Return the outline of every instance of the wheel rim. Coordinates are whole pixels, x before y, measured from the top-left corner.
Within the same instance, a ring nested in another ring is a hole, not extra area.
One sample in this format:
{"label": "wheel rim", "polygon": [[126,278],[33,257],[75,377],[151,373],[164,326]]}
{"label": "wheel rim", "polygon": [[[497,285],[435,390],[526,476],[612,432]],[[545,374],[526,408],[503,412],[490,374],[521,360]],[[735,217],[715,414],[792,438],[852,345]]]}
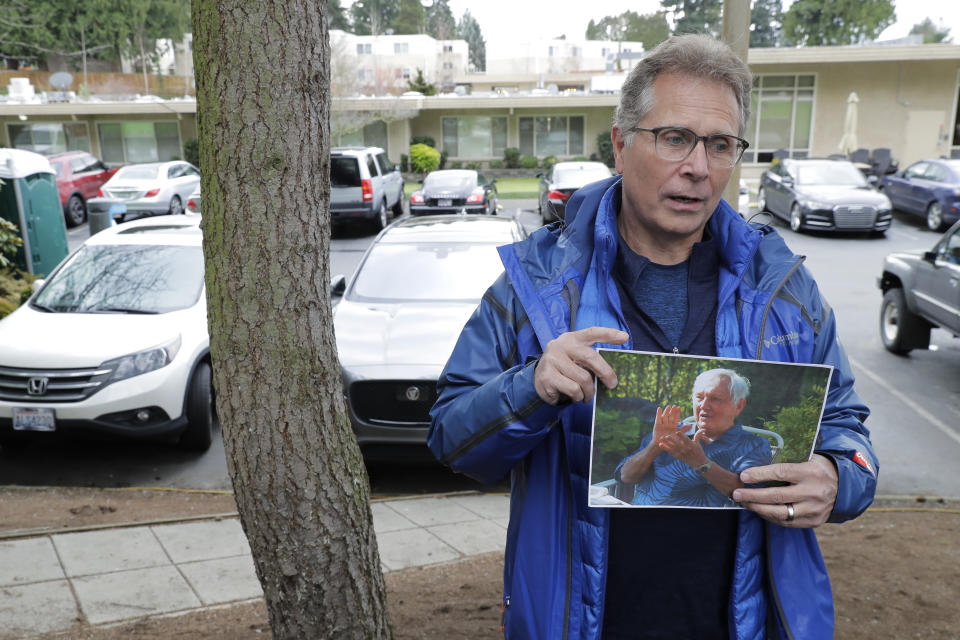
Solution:
{"label": "wheel rim", "polygon": [[762,212],[766,210],[765,193],[761,187],[758,192],[757,205],[758,211]]}
{"label": "wheel rim", "polygon": [[891,344],[896,341],[899,331],[899,311],[896,304],[889,302],[884,306],[882,316],[882,331],[887,344]]}
{"label": "wheel rim", "polygon": [[929,229],[936,231],[942,226],[942,208],[940,204],[935,202],[929,206],[927,216],[927,225]]}
{"label": "wheel rim", "polygon": [[793,231],[799,231],[802,223],[802,218],[799,207],[795,203],[791,210],[790,221],[790,226]]}
{"label": "wheel rim", "polygon": [[171,214],[175,215],[179,215],[183,213],[183,209],[179,197],[176,196],[171,200],[170,209]]}
{"label": "wheel rim", "polygon": [[84,218],[84,207],[82,202],[77,196],[72,196],[68,204],[68,208],[71,221],[74,225],[78,225],[82,223]]}

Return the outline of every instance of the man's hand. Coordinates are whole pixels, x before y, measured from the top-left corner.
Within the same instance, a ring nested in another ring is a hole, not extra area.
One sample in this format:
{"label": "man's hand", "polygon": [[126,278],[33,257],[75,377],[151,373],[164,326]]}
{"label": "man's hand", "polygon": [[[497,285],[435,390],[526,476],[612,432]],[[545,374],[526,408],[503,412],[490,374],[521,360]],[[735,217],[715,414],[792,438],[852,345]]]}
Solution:
{"label": "man's hand", "polygon": [[826,522],[833,508],[838,488],[838,475],[833,462],[829,458],[815,453],[807,463],[781,463],[747,469],[740,474],[741,480],[747,484],[769,481],[782,481],[790,483],[786,486],[776,486],[765,488],[741,488],[734,492],[732,499],[766,519],[782,526],[804,528],[815,527]]}
{"label": "man's hand", "polygon": [[535,388],[541,399],[550,404],[557,404],[564,396],[575,402],[589,402],[594,396],[594,375],[608,388],[614,388],[617,384],[615,372],[592,347],[596,343],[623,344],[630,338],[626,332],[604,327],[591,327],[582,330],[565,333],[548,343],[536,366],[534,380]]}

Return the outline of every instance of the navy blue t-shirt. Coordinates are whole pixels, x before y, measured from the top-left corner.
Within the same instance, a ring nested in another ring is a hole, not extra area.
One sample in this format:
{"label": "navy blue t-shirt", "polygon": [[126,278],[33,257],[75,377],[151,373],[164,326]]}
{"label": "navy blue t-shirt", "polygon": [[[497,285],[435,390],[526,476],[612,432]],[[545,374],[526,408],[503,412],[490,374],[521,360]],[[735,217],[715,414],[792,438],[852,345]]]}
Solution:
{"label": "navy blue t-shirt", "polygon": [[[602,640],[634,639],[695,640],[728,640],[728,608],[736,542],[738,514],[736,510],[653,508],[610,509],[609,553]],[[695,245],[689,259],[680,265],[660,266],[633,252],[621,237],[614,274],[634,350],[716,356],[715,335],[718,278],[718,259],[714,242],[708,238]]]}

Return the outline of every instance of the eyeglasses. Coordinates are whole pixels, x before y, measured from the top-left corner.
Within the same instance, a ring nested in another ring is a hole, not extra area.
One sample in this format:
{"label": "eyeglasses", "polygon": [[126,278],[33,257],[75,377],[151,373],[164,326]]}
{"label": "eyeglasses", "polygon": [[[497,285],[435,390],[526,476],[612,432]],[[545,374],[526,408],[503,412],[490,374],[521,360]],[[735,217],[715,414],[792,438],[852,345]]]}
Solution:
{"label": "eyeglasses", "polygon": [[725,134],[714,134],[701,136],[684,127],[659,127],[653,128],[633,127],[629,131],[645,131],[654,134],[656,155],[662,159],[673,162],[678,162],[687,158],[693,151],[699,142],[703,141],[709,166],[716,168],[729,168],[735,166],[749,146],[747,141],[739,137]]}

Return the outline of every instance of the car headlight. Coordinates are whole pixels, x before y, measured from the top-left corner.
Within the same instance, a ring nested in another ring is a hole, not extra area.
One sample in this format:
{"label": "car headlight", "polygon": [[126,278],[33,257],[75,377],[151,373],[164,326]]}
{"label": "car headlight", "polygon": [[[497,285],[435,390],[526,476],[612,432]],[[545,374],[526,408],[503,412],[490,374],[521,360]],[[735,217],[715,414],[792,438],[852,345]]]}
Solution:
{"label": "car headlight", "polygon": [[798,197],[798,200],[802,206],[808,209],[833,209],[833,204],[805,197]]}
{"label": "car headlight", "polygon": [[161,368],[169,364],[175,357],[181,345],[181,337],[179,333],[173,340],[161,345],[106,361],[100,366],[113,369],[113,373],[104,384],[108,384],[144,374]]}

